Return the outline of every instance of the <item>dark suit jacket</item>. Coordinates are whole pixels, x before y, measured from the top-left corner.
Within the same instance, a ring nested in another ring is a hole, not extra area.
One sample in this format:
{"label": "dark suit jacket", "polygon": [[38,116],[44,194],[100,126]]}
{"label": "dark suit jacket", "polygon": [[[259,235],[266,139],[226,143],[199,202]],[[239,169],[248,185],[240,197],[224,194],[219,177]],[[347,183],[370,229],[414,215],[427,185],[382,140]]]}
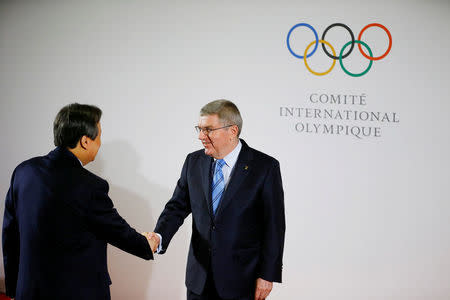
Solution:
{"label": "dark suit jacket", "polygon": [[113,203],[108,196],[109,183],[85,169],[71,152],[62,148],[57,148],[46,156],[33,158],[20,164],[14,171],[6,200],[3,227],[3,252],[7,294],[17,300],[50,299],[93,299],[109,299],[109,287],[111,283],[107,268],[107,242],[127,252],[148,260],[153,258],[152,252],[145,237],[131,228],[113,207]]}
{"label": "dark suit jacket", "polygon": [[187,156],[178,182],[172,197],[166,205],[154,230],[162,235],[163,253],[168,246],[172,238],[187,216],[192,212],[192,233],[186,272],[186,287],[197,294],[202,294],[209,268],[212,272],[218,294],[223,298],[235,298],[248,295],[254,292],[256,279],[260,277],[271,282],[281,282],[282,263],[285,229],[284,198],[278,160],[251,148],[242,140],[242,148],[226,189],[215,215],[212,214],[211,197],[212,164],[213,159],[200,150]]}

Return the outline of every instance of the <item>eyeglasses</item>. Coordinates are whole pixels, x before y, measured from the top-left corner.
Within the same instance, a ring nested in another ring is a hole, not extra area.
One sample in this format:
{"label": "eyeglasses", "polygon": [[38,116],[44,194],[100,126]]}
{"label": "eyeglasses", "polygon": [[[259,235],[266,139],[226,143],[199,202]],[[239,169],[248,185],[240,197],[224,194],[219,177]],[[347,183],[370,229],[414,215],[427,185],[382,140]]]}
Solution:
{"label": "eyeglasses", "polygon": [[226,126],[225,126],[217,128],[204,128],[197,126],[195,126],[195,129],[197,133],[198,133],[202,132],[203,134],[208,135],[212,132],[217,130],[227,128],[235,125],[228,125]]}

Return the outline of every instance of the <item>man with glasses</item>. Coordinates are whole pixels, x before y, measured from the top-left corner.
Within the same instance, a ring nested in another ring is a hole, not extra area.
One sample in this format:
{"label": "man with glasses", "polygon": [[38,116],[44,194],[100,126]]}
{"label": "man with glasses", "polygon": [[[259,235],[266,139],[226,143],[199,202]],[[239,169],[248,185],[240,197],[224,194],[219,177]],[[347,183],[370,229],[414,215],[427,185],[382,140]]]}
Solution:
{"label": "man with glasses", "polygon": [[201,109],[199,122],[196,128],[204,149],[192,153],[187,156],[173,195],[166,205],[151,236],[160,238],[159,254],[164,253],[174,235],[187,216],[192,212],[192,234],[188,258],[186,276],[187,300],[207,300],[234,299],[244,300],[265,299],[271,291],[273,282],[281,282],[285,227],[284,200],[279,164],[277,160],[248,146],[239,136],[242,128],[242,120],[239,110],[232,102],[225,100],[218,100],[207,104]]}

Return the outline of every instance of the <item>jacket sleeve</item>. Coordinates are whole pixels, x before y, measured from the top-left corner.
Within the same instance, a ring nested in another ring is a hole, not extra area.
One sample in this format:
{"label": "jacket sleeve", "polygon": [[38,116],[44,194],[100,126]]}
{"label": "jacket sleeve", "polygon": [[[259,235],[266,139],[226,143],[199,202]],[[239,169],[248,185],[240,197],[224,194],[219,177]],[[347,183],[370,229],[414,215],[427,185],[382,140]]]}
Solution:
{"label": "jacket sleeve", "polygon": [[108,195],[109,186],[104,180],[94,192],[91,200],[90,198],[90,211],[88,215],[88,225],[92,232],[100,239],[102,239],[116,247],[124,251],[147,260],[153,259],[153,254],[146,238],[130,226],[119,214],[113,206],[113,202]]}
{"label": "jacket sleeve", "polygon": [[279,164],[276,160],[268,172],[266,177],[262,193],[264,221],[264,234],[262,246],[262,255],[260,263],[259,277],[272,282],[281,282],[282,278],[282,260],[284,247],[285,227],[284,193],[283,190]]}
{"label": "jacket sleeve", "polygon": [[3,242],[3,254],[5,277],[6,292],[7,296],[14,298],[16,293],[16,288],[18,277],[18,273],[20,249],[20,245],[18,225],[15,210],[15,199],[13,191],[13,187],[14,173],[13,175],[10,187],[7,194],[5,202],[5,207],[3,223],[2,244]]}
{"label": "jacket sleeve", "polygon": [[156,226],[154,232],[159,233],[162,237],[162,250],[158,253],[164,254],[171,240],[180,227],[184,222],[184,220],[191,212],[188,184],[187,181],[187,176],[189,165],[189,154],[184,163],[181,174],[171,199],[169,200],[159,218]]}

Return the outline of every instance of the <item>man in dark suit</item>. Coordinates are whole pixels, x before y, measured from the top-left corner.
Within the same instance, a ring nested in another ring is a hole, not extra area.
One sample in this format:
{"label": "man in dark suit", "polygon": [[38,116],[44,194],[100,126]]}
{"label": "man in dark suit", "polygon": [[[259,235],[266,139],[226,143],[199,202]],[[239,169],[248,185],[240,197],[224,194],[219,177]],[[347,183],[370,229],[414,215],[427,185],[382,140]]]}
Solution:
{"label": "man in dark suit", "polygon": [[155,240],[150,240],[130,227],[114,208],[111,200],[108,195],[108,183],[82,167],[95,159],[101,143],[100,109],[94,106],[75,104],[65,106],[60,110],[54,122],[54,142],[57,148],[45,156],[33,158],[22,163],[16,168],[12,176],[11,185],[6,198],[3,228],[3,252],[7,295],[18,300],[52,299],[97,300],[110,299],[109,286],[111,282],[108,272],[106,250],[109,243],[127,252],[147,260],[153,259],[153,251],[157,246]]}
{"label": "man in dark suit", "polygon": [[158,253],[164,253],[172,238],[187,216],[192,212],[192,234],[186,273],[187,300],[205,300],[234,299],[244,300],[265,299],[271,291],[273,282],[281,282],[285,227],[284,199],[279,164],[277,160],[248,146],[239,136],[242,128],[242,120],[238,109],[232,102],[225,100],[218,100],[205,105],[200,112],[200,118],[197,130],[204,149],[189,154],[186,159],[179,179],[172,197],[165,206],[152,235],[161,239]]}

